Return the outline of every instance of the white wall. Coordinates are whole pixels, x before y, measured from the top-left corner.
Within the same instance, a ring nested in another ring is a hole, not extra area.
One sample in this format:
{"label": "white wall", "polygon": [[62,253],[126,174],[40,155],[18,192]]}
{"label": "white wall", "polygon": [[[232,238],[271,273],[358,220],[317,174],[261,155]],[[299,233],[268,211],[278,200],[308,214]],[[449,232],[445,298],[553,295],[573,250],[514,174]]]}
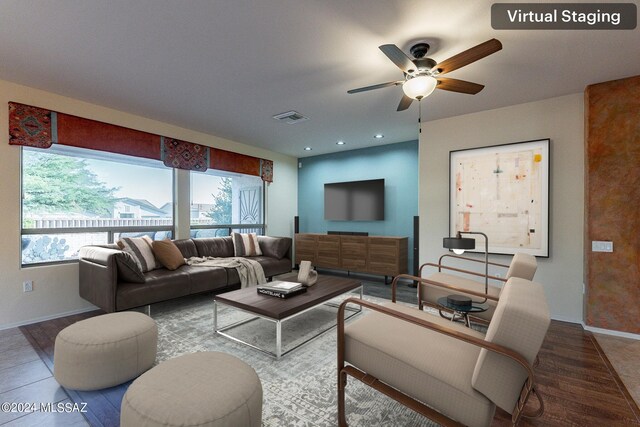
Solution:
{"label": "white wall", "polygon": [[[419,157],[420,161],[419,199],[420,225],[420,262],[435,262],[444,251],[441,239],[449,234],[449,151],[544,138],[551,138],[550,209],[550,255],[548,259],[538,258],[538,270],[534,280],[544,285],[552,316],[556,319],[577,322],[582,322],[584,194],[584,103],[582,93],[424,123],[420,137]],[[493,260],[507,264],[511,261],[509,256],[492,256]]]}
{"label": "white wall", "polygon": [[[267,188],[267,234],[292,237],[293,233],[293,218],[297,213],[297,159],[277,153],[111,109],[0,80],[0,204],[2,211],[0,218],[0,229],[3,235],[3,243],[0,247],[0,329],[83,310],[93,307],[78,296],[78,267],[76,263],[51,266],[20,268],[20,148],[8,145],[8,102],[12,101],[162,135],[166,135],[192,142],[273,160],[274,164],[274,182]],[[189,213],[188,172],[178,171],[176,185],[179,200],[184,206],[177,219],[177,237],[188,236]],[[34,280],[34,292],[22,293],[23,280]]]}

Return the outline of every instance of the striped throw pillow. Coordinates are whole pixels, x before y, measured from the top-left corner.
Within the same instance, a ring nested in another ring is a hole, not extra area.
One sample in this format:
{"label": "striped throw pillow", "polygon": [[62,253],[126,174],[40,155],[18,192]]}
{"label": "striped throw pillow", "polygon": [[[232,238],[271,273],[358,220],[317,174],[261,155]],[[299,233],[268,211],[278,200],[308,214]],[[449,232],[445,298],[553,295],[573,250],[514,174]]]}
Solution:
{"label": "striped throw pillow", "polygon": [[234,247],[234,256],[238,257],[251,256],[261,256],[262,254],[258,242],[257,237],[255,233],[251,233],[245,234],[232,232],[231,235]]}
{"label": "striped throw pillow", "polygon": [[152,248],[152,239],[147,236],[136,238],[132,238],[124,237],[117,243],[120,248],[126,252],[132,255],[132,256],[140,266],[141,271],[144,273],[161,267],[162,266],[157,264],[155,258]]}

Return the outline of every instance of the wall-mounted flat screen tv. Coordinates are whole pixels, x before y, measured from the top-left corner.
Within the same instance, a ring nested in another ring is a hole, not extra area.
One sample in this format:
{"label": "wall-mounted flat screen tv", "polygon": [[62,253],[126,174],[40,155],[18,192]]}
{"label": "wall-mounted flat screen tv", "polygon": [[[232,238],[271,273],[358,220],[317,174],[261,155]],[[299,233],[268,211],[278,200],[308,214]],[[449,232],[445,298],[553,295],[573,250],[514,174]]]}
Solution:
{"label": "wall-mounted flat screen tv", "polygon": [[325,220],[347,221],[379,221],[384,220],[384,179],[373,179],[375,180],[354,181],[350,182],[328,183],[324,184],[324,216]]}

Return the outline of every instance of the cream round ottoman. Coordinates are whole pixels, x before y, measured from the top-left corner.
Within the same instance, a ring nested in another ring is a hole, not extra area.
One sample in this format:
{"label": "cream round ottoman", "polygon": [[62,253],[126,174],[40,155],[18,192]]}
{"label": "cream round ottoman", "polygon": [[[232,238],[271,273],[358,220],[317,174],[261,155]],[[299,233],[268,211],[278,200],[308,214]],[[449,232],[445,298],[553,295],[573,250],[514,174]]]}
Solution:
{"label": "cream round ottoman", "polygon": [[261,427],[262,411],[262,387],[256,372],[248,364],[233,356],[218,352],[200,352],[185,355],[163,362],[139,377],[129,387],[122,400],[120,423],[121,427],[189,426],[210,427]]}
{"label": "cream round ottoman", "polygon": [[121,384],[141,374],[153,366],[156,356],[158,331],[155,321],[146,315],[135,312],[120,312],[98,316],[80,321],[62,330],[56,337],[54,352],[54,375],[57,381],[66,388],[78,390],[96,390]]}

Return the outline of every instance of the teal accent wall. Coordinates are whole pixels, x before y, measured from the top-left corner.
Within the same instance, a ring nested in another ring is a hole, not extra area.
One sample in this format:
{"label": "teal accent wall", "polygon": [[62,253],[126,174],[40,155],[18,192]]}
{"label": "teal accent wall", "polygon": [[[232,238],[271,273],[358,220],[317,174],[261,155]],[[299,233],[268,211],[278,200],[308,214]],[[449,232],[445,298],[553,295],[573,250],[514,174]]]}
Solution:
{"label": "teal accent wall", "polygon": [[[405,142],[303,158],[299,159],[298,180],[298,211],[301,233],[325,233],[329,231],[365,231],[371,235],[409,237],[408,256],[408,271],[412,274],[413,252],[413,217],[418,215],[418,141]],[[385,179],[385,221],[324,221],[324,183],[377,179]]]}

